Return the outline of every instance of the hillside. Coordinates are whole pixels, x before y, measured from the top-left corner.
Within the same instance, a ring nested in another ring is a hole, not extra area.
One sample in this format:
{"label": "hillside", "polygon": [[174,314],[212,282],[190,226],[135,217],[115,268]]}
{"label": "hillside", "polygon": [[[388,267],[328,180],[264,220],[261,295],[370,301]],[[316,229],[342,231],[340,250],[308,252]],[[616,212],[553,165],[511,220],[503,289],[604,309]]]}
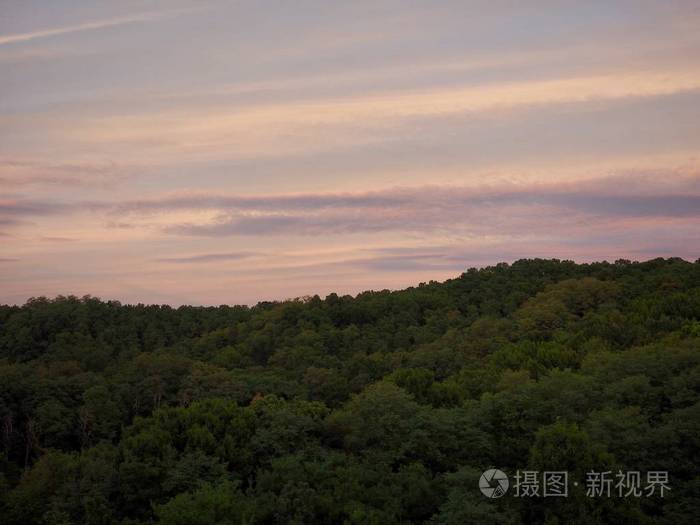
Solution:
{"label": "hillside", "polygon": [[[401,291],[363,292],[356,297],[328,295],[253,306],[181,307],[130,305],[88,297],[36,298],[21,306],[0,306],[0,413],[3,454],[0,458],[0,513],[5,524],[191,524],[346,523],[350,524],[579,523],[695,523],[700,507],[700,263],[658,258],[652,261],[581,264],[556,260],[524,260],[466,272],[444,283],[431,282]],[[589,497],[586,482],[588,471],[611,472],[613,489],[617,472],[669,472],[666,495]],[[513,491],[516,471],[567,471],[570,481],[568,498],[517,497]],[[489,500],[478,490],[480,473],[493,466],[509,474],[511,490],[503,497]]]}

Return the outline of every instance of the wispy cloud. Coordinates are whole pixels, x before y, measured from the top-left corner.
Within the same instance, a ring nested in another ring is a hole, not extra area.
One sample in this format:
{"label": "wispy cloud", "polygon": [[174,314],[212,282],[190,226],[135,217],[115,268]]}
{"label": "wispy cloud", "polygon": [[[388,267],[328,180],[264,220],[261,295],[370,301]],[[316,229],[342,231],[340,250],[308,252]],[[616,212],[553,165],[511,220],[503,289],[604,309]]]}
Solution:
{"label": "wispy cloud", "polygon": [[476,187],[433,186],[429,187],[393,188],[371,192],[328,194],[271,195],[266,196],[178,195],[116,204],[108,213],[135,217],[157,213],[165,216],[185,211],[210,212],[197,222],[171,222],[162,226],[167,233],[196,236],[326,235],[401,231],[405,232],[458,231],[484,232],[488,231],[549,228],[547,220],[566,217],[565,221],[597,220],[623,220],[639,218],[700,218],[700,177],[695,174],[675,177],[674,182],[669,181],[671,174],[666,174],[665,187],[660,187],[660,173],[648,174],[641,173],[567,184],[509,185]]}
{"label": "wispy cloud", "polygon": [[[110,225],[118,223],[137,233],[146,230],[196,237],[255,236],[308,236],[370,234],[385,232],[421,233],[434,232],[475,235],[509,234],[515,232],[547,232],[551,227],[551,221],[577,229],[591,224],[622,223],[628,221],[662,219],[695,221],[700,219],[700,174],[694,173],[655,172],[640,172],[610,177],[566,183],[510,184],[479,186],[431,186],[399,187],[367,192],[283,194],[249,196],[208,193],[181,193],[134,200],[57,202],[16,198],[0,201],[0,218],[10,227],[13,221],[34,217],[90,214]],[[248,251],[168,258],[160,262],[180,263],[235,259],[255,255]]]}
{"label": "wispy cloud", "polygon": [[74,209],[67,209],[62,205],[45,200],[8,198],[4,198],[0,195],[0,224],[6,231],[2,232],[2,236],[8,236],[7,231],[26,225],[33,219],[49,216],[55,216],[62,213],[66,213],[70,214],[74,213]]}
{"label": "wispy cloud", "polygon": [[155,259],[160,262],[180,264],[203,263],[226,261],[232,261],[250,258],[259,254],[252,252],[231,252],[229,253],[212,253],[178,257],[168,257]]}
{"label": "wispy cloud", "polygon": [[4,188],[34,185],[55,186],[107,186],[124,179],[127,174],[127,168],[114,162],[69,162],[59,163],[20,159],[7,159],[0,159],[0,183]]}
{"label": "wispy cloud", "polygon": [[473,115],[507,116],[511,112],[559,106],[659,97],[700,90],[700,69],[686,67],[646,71],[622,71],[611,74],[566,77],[553,79],[497,82],[484,85],[468,85],[430,88],[419,90],[392,90],[310,100],[240,104],[230,104],[199,102],[193,105],[152,112],[148,111],[84,119],[69,132],[56,130],[63,139],[109,154],[127,150],[136,158],[168,158],[176,155],[182,159],[245,159],[308,155],[320,152],[387,142],[393,138],[411,136],[418,122]]}
{"label": "wispy cloud", "polygon": [[44,241],[55,243],[63,243],[74,242],[77,240],[73,238],[64,237],[48,236],[41,236],[39,240]]}
{"label": "wispy cloud", "polygon": [[40,200],[12,199],[0,199],[0,218],[8,219],[29,216],[41,216],[55,214],[66,209],[63,205],[52,202]]}
{"label": "wispy cloud", "polygon": [[144,22],[160,18],[174,14],[173,10],[168,12],[148,12],[134,15],[103,20],[99,20],[68,26],[44,29],[30,32],[21,33],[6,35],[0,35],[0,45],[4,45],[24,42],[68,34],[89,31]]}

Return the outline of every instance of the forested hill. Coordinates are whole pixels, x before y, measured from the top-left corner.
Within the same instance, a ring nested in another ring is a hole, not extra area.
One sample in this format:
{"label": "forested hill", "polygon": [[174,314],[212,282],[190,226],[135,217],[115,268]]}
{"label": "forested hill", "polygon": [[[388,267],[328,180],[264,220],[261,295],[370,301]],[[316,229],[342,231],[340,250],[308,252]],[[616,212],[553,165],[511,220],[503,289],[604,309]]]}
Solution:
{"label": "forested hill", "polygon": [[[182,307],[127,305],[90,297],[33,298],[23,306],[0,306],[0,522],[7,524],[295,524],[640,523],[696,523],[700,512],[700,262],[658,258],[644,263],[622,261],[581,265],[559,260],[525,260],[467,272],[444,283],[433,282],[397,292],[367,292],[351,296],[313,297],[254,306]],[[568,498],[485,498],[478,489],[479,475],[491,466],[513,475],[517,470],[565,470],[582,485],[569,488]],[[669,471],[671,490],[663,497],[587,498],[583,481],[588,471]]]}

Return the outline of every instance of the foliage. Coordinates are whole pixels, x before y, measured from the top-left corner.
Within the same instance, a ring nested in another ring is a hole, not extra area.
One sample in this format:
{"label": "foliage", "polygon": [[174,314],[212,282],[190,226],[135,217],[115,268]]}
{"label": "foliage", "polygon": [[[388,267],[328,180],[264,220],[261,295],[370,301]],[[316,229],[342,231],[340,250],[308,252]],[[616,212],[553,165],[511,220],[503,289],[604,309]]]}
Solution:
{"label": "foliage", "polygon": [[[88,297],[35,298],[20,307],[0,305],[0,514],[6,524],[205,524],[340,523],[344,524],[573,523],[693,523],[700,512],[700,260],[658,259],[650,261],[582,264],[556,260],[523,260],[467,272],[444,283],[432,282],[398,292],[372,291],[354,297],[333,295],[257,305],[213,308],[130,305]],[[573,487],[567,499],[484,498],[477,488],[480,473],[495,466],[512,475],[518,470],[567,470],[571,478],[584,481],[588,470],[669,471],[671,491],[665,498],[589,499],[583,486]]]}

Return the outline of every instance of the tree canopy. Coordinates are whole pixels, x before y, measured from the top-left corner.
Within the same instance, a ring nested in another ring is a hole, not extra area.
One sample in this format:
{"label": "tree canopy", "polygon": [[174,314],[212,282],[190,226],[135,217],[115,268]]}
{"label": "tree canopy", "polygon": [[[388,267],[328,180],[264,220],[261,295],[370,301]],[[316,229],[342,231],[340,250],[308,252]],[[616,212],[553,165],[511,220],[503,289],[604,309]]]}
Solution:
{"label": "tree canopy", "polygon": [[[700,265],[679,259],[589,264],[537,259],[468,270],[457,278],[397,291],[370,291],[354,296],[309,297],[254,306],[182,307],[131,305],[89,297],[34,298],[22,306],[0,306],[0,516],[5,524],[289,524],[638,523],[695,523],[700,509]],[[485,498],[477,488],[480,474],[493,466],[506,472],[566,470],[572,478],[584,480],[587,471],[668,471],[670,490],[664,497],[590,498],[582,487],[572,487],[568,498]]]}

